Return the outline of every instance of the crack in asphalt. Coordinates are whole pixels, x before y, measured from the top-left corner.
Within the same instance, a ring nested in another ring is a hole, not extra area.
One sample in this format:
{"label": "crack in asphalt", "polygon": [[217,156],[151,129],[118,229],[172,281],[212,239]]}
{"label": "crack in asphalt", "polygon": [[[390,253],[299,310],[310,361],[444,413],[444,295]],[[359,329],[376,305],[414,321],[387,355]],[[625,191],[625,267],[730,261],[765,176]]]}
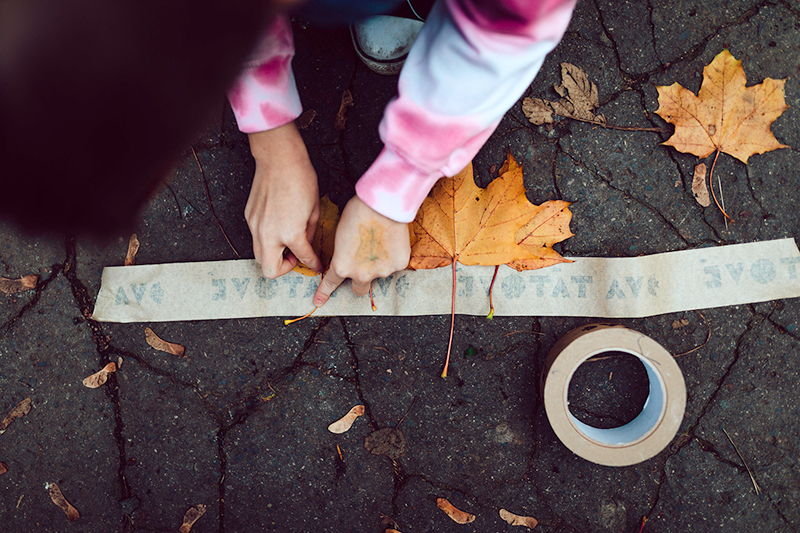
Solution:
{"label": "crack in asphalt", "polygon": [[[756,312],[751,305],[751,317],[744,330],[737,339],[734,348],[732,360],[718,379],[715,387],[706,400],[695,420],[686,432],[676,437],[675,443],[670,446],[668,455],[664,458],[658,483],[655,496],[651,498],[652,502],[644,516],[650,516],[654,511],[660,500],[661,490],[667,478],[666,466],[669,459],[678,453],[693,441],[697,441],[701,450],[709,453],[722,463],[735,468],[741,473],[745,474],[748,470],[743,466],[723,458],[710,441],[696,435],[696,431],[705,415],[717,396],[740,357],[740,349],[746,336],[753,332],[756,326],[768,320],[763,315]],[[791,526],[784,515],[777,508],[769,494],[764,491],[772,506],[785,522]]]}
{"label": "crack in asphalt", "polygon": [[603,183],[609,188],[620,193],[625,197],[629,198],[649,210],[657,216],[665,226],[671,230],[687,247],[697,245],[683,235],[679,229],[664,215],[660,211],[660,210],[645,200],[639,198],[632,193],[616,186],[612,184],[611,180],[604,178],[600,173],[593,170],[559,145],[558,144],[557,150],[571,160],[575,166],[582,168],[599,182]]}
{"label": "crack in asphalt", "polygon": [[[85,322],[89,328],[96,347],[100,368],[111,362],[109,337],[105,335],[100,324],[90,318],[94,307],[94,303],[85,284],[79,278],[77,272],[77,260],[76,241],[75,237],[68,237],[65,242],[66,257],[62,273],[68,282],[76,304],[82,316],[86,318]],[[110,373],[104,391],[111,405],[114,416],[114,425],[113,436],[118,452],[118,469],[117,473],[118,495],[118,501],[125,500],[133,496],[126,475],[127,460],[125,442],[123,435],[125,429],[119,393],[119,383],[115,373]],[[130,516],[122,514],[122,530],[127,532],[132,525]]]}
{"label": "crack in asphalt", "polygon": [[51,282],[55,280],[64,268],[64,264],[54,264],[50,267],[53,272],[46,278],[38,281],[34,291],[34,295],[15,315],[7,320],[4,324],[0,325],[0,339],[3,339],[6,335],[20,319],[37,305],[40,299],[42,294],[47,288]]}

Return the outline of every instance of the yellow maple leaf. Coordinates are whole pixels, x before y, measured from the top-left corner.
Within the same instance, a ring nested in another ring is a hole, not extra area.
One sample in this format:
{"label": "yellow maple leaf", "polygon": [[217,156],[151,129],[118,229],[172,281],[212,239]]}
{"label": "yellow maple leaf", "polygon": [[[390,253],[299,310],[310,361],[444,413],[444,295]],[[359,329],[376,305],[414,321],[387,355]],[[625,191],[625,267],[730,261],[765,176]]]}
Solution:
{"label": "yellow maple leaf", "polygon": [[[340,217],[339,208],[326,196],[320,199],[320,216],[312,243],[312,247],[322,263],[323,271],[329,267],[334,250],[335,233]],[[307,276],[316,276],[320,274],[315,272],[302,263],[298,263],[293,270]]]}
{"label": "yellow maple leaf", "polygon": [[718,150],[747,163],[749,156],[788,147],[778,142],[771,132],[770,126],[789,106],[785,104],[784,93],[785,80],[765,79],[761,84],[746,88],[746,77],[740,61],[735,59],[728,50],[723,50],[704,70],[703,80],[698,96],[676,83],[670,86],[657,86],[660,107],[656,112],[665,120],[675,125],[675,133],[663,144],[674,147],[679,151],[703,158]]}
{"label": "yellow maple leaf", "polygon": [[540,206],[532,204],[527,199],[522,178],[522,167],[509,155],[497,178],[484,190],[475,185],[471,164],[452,178],[439,181],[424,202],[412,226],[412,246],[410,267],[416,269],[437,268],[459,262],[465,265],[493,265],[508,264],[518,269],[532,269],[568,261],[552,250],[551,246],[571,236],[568,227],[571,216],[567,201],[546,202]]}

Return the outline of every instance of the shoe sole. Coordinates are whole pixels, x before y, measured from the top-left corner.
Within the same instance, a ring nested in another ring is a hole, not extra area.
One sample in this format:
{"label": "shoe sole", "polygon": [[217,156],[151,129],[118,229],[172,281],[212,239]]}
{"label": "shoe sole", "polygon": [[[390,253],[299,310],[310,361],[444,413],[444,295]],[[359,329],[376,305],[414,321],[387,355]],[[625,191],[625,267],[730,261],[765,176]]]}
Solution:
{"label": "shoe sole", "polygon": [[351,39],[356,53],[363,63],[372,71],[382,75],[394,75],[399,74],[407,56],[407,53],[397,58],[386,60],[377,59],[368,55],[361,47],[356,38],[351,24],[350,29]]}

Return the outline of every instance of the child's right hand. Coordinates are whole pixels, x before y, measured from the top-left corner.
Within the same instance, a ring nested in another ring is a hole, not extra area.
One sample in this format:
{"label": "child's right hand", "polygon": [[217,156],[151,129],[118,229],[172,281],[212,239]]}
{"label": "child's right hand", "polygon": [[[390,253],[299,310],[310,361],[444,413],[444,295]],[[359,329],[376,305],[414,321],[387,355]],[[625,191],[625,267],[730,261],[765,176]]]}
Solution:
{"label": "child's right hand", "polygon": [[323,266],[311,246],[320,213],[317,177],[309,158],[305,145],[293,122],[272,130],[249,134],[251,152],[257,164],[252,187],[245,209],[245,217],[252,234],[254,255],[266,278],[274,279],[287,273],[300,261],[313,270],[320,271]]}

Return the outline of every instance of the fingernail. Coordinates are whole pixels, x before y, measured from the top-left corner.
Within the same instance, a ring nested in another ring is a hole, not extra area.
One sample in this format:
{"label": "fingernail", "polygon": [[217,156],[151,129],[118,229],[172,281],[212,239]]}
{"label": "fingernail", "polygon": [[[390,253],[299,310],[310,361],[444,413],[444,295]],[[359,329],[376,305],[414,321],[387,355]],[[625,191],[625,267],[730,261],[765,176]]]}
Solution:
{"label": "fingernail", "polygon": [[315,307],[319,307],[323,305],[323,303],[322,298],[321,298],[318,297],[313,299],[313,303]]}

